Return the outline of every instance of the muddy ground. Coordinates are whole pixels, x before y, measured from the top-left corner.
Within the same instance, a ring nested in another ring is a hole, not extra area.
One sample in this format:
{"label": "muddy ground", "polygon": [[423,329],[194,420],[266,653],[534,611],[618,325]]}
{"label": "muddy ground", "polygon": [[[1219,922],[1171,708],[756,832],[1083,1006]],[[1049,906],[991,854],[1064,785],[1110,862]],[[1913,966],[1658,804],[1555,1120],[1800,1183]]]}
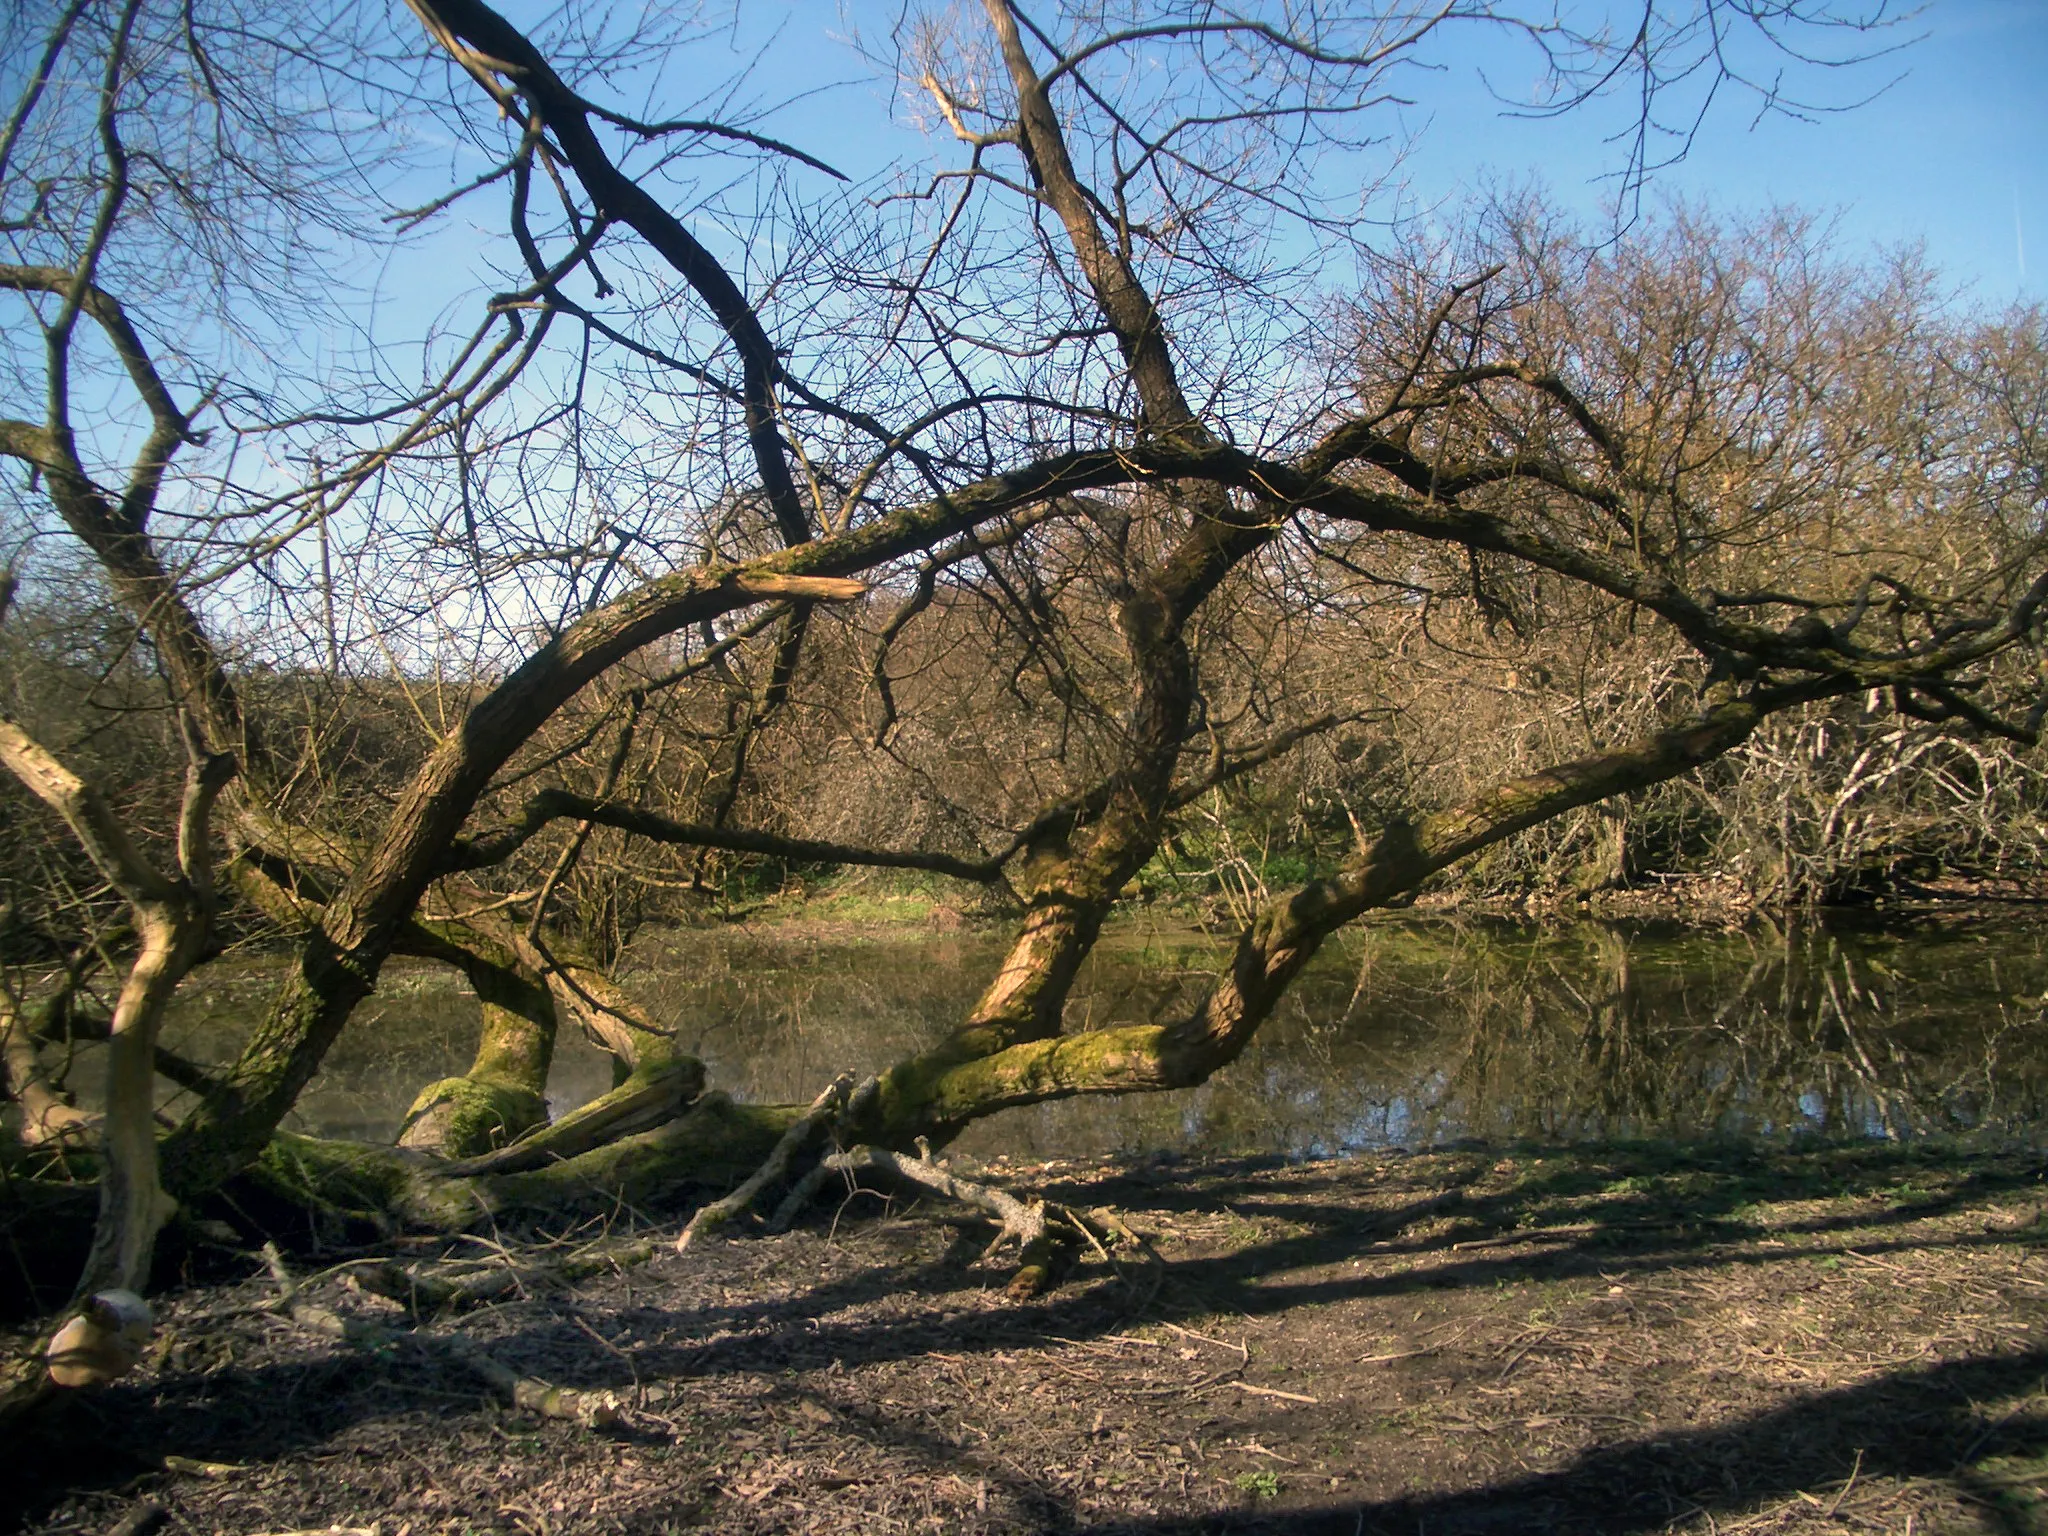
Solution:
{"label": "muddy ground", "polygon": [[[0,1522],[39,1532],[112,1532],[123,1520],[180,1532],[1015,1532],[1324,1531],[1335,1532],[2048,1532],[2048,1186],[2041,1157],[1860,1146],[1771,1153],[1653,1148],[1566,1152],[1474,1150],[1305,1164],[1034,1165],[990,1170],[1011,1186],[1120,1212],[1153,1249],[1083,1255],[1059,1287],[1027,1303],[1006,1296],[1007,1267],[976,1262],[985,1230],[864,1195],[789,1236],[714,1241],[412,1329],[404,1306],[351,1286],[338,1253],[293,1256],[309,1296],[345,1317],[395,1330],[349,1346],[276,1313],[277,1284],[252,1259],[247,1280],[168,1295],[164,1344],[149,1367],[0,1447]],[[547,1419],[492,1399],[439,1340],[456,1330],[519,1372],[618,1398],[620,1422],[605,1431]],[[620,1221],[566,1237],[553,1253],[674,1232]]]}

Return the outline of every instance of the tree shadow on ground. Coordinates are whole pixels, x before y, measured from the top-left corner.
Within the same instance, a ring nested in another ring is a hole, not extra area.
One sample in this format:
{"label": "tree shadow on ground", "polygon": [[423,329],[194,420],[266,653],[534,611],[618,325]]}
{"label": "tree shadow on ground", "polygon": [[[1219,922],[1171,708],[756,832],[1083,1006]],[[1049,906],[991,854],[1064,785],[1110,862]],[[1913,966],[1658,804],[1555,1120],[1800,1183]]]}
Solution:
{"label": "tree shadow on ground", "polygon": [[1177,1532],[1288,1530],[1305,1534],[1383,1532],[1390,1536],[1491,1536],[1504,1532],[1602,1533],[1607,1536],[1662,1529],[1691,1515],[1725,1516],[1814,1489],[1840,1488],[1848,1477],[1944,1480],[1984,1508],[1990,1529],[2020,1532],[2034,1529],[2006,1511],[1969,1468],[1980,1457],[2048,1452],[2048,1414],[2025,1415],[1985,1428],[1976,1404],[2039,1389],[2048,1373],[2048,1349],[2013,1355],[1975,1357],[1889,1374],[1852,1387],[1802,1396],[1770,1412],[1696,1431],[1655,1435],[1589,1451],[1560,1469],[1448,1493],[1320,1510],[1074,1525],[1070,1529],[1093,1536],[1164,1536]]}
{"label": "tree shadow on ground", "polygon": [[1982,1459],[2048,1454],[2048,1413],[2011,1416],[1986,1427],[1978,1405],[2048,1387],[2048,1348],[2018,1354],[1972,1357],[1888,1374],[1847,1388],[1802,1395],[1774,1410],[1698,1430],[1662,1433],[1598,1447],[1553,1470],[1443,1493],[1321,1508],[1226,1511],[1151,1520],[1084,1520],[1061,1490],[974,1458],[902,1421],[861,1414],[855,1432],[913,1455],[934,1472],[960,1472],[992,1479],[1028,1529],[1060,1536],[1168,1536],[1212,1532],[1298,1532],[1305,1536],[1499,1536],[1506,1532],[1604,1536],[1662,1530],[1690,1517],[1729,1518],[1803,1493],[1824,1508],[1843,1503],[1809,1493],[1849,1493],[1859,1480],[1928,1480],[1943,1483],[1982,1511],[1984,1528],[2004,1536],[2037,1536],[2040,1527],[2007,1503],[2001,1483],[1975,1470]]}
{"label": "tree shadow on ground", "polygon": [[[1167,1321],[1214,1312],[1267,1320],[1301,1307],[1588,1275],[1635,1280],[1669,1272],[1719,1270],[1915,1250],[2032,1246],[2035,1236],[2023,1230],[1988,1231],[1938,1240],[1926,1236],[1734,1253],[1715,1246],[1750,1233],[1703,1203],[1662,1222],[1632,1188],[1539,1253],[1484,1251],[1490,1237],[1533,1241],[1521,1223],[1535,1202],[1519,1193],[1423,1195],[1377,1212],[1321,1200],[1295,1185],[1277,1193],[1249,1168],[1204,1180],[1209,1206],[1185,1196],[1181,1208],[1282,1218],[1292,1231],[1217,1254],[1176,1259],[1142,1310]],[[651,1291],[645,1301],[611,1312],[614,1322],[644,1339],[631,1364],[594,1350],[573,1308],[528,1323],[493,1343],[515,1358],[545,1359],[562,1384],[589,1389],[628,1389],[639,1376],[676,1380],[917,1358],[935,1352],[964,1355],[1114,1333],[1139,1319],[1132,1290],[1099,1269],[1037,1301],[998,1311],[966,1310],[940,1315],[914,1305],[958,1293],[974,1243],[955,1242],[943,1258],[918,1264],[877,1264],[784,1297],[677,1306]],[[1787,1224],[1774,1231],[1811,1237],[1849,1225],[1864,1234],[1955,1208],[1966,1199],[2025,1181],[1970,1174],[1967,1190],[1842,1220]],[[1331,1274],[1331,1269],[1365,1255],[1414,1261],[1393,1273]],[[1410,1238],[1406,1229],[1449,1215],[1464,1223],[1452,1234]],[[1732,1211],[1754,1197],[1753,1185],[1718,1200]],[[913,1305],[876,1315],[862,1310],[884,1299]],[[1868,1191],[1835,1183],[1835,1194]]]}
{"label": "tree shadow on ground", "polygon": [[[1406,1186],[1402,1159],[1385,1164],[1391,1185],[1362,1183],[1359,1163],[1278,1169],[1270,1162],[1139,1168],[1049,1193],[1075,1200],[1205,1217],[1234,1212],[1257,1237],[1222,1251],[1177,1257],[1160,1286],[1096,1267],[1039,1302],[992,1310],[980,1304],[964,1236],[936,1254],[922,1225],[861,1222],[828,1278],[810,1260],[833,1252],[817,1231],[790,1239],[807,1258],[773,1275],[772,1250],[733,1245],[721,1260],[665,1260],[488,1331],[488,1348],[505,1362],[569,1387],[629,1390],[641,1381],[704,1382],[952,1355],[967,1358],[1111,1335],[1142,1320],[1176,1321],[1219,1311],[1272,1320],[1297,1308],[1595,1273],[1611,1278],[1823,1259],[1833,1253],[2002,1247],[2035,1241],[2018,1227],[1906,1235],[1905,1225],[2039,1183],[2038,1162],[1891,1148],[1822,1149],[1803,1154],[1622,1148],[1544,1159],[1509,1178],[1494,1151],[1440,1157]],[[2005,1423],[1988,1439],[1971,1401],[2030,1389],[2048,1369],[2048,1354],[1976,1356],[1797,1399],[1758,1417],[1599,1448],[1562,1469],[1463,1491],[1318,1513],[1213,1515],[1194,1522],[1084,1526],[1061,1489],[1000,1468],[980,1467],[1030,1529],[1146,1532],[1222,1528],[1354,1531],[1639,1530],[1667,1524],[1690,1509],[1727,1510],[1847,1477],[1859,1452],[1864,1476],[1965,1477],[1973,1456],[2048,1446],[2048,1426],[2029,1417]],[[377,1419],[473,1410],[477,1387],[408,1347],[383,1355],[301,1345],[265,1359],[175,1369],[86,1398],[39,1440],[52,1448],[0,1487],[0,1527],[48,1508],[69,1489],[116,1486],[170,1454],[243,1464],[294,1456]],[[846,1427],[936,1468],[962,1466],[962,1450],[885,1411],[854,1412]],[[1846,1197],[1864,1202],[1852,1213],[1818,1211],[1770,1230],[1805,1240],[1782,1250],[1732,1247],[1758,1235],[1744,1210],[1762,1200]],[[1369,1255],[1379,1272],[1344,1274],[1345,1263]]]}

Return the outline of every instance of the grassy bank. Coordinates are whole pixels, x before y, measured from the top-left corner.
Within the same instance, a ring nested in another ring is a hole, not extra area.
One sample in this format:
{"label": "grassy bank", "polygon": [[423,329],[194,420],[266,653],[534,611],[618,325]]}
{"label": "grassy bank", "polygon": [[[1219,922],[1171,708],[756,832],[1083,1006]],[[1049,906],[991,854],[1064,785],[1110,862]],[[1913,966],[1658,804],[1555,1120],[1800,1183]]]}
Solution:
{"label": "grassy bank", "polygon": [[[2048,915],[2048,877],[1943,876],[1897,881],[1836,905],[1788,904],[1760,898],[1752,888],[1731,875],[1688,874],[1585,889],[1564,886],[1538,886],[1504,891],[1452,881],[1427,889],[1413,903],[1372,914],[1365,921],[1397,921],[1412,913],[1566,922],[1584,919],[1669,922],[1719,929],[1764,920],[1840,919],[1865,923],[1908,923],[1929,918],[1975,916],[1996,920],[2032,921]],[[999,928],[1014,915],[997,894],[931,876],[859,869],[786,882],[772,889],[736,887],[695,915],[698,921],[814,926],[823,929],[908,927],[922,929]],[[1157,880],[1148,874],[1133,886],[1131,903],[1116,918],[1118,924],[1173,923],[1234,932],[1251,918],[1252,905],[1213,883]],[[1285,888],[1278,883],[1255,891],[1262,900]]]}
{"label": "grassy bank", "polygon": [[[1763,1152],[1713,1148],[1481,1149],[1303,1164],[1181,1163],[997,1166],[1010,1184],[1121,1211],[1156,1257],[1083,1258],[1062,1286],[1034,1303],[1007,1299],[1004,1267],[977,1264],[981,1234],[867,1198],[788,1237],[722,1242],[466,1314],[461,1329],[515,1370],[620,1395],[625,1422],[607,1435],[497,1407],[441,1355],[413,1345],[354,1351],[256,1310],[270,1282],[253,1278],[171,1297],[165,1346],[148,1370],[37,1431],[46,1440],[11,1457],[6,1496],[29,1531],[104,1530],[146,1501],[189,1530],[574,1531],[1507,1531],[2022,1531],[2048,1528],[2048,1190],[2037,1155],[1860,1144]],[[402,1310],[333,1276],[314,1282],[321,1300],[343,1314],[402,1324]]]}

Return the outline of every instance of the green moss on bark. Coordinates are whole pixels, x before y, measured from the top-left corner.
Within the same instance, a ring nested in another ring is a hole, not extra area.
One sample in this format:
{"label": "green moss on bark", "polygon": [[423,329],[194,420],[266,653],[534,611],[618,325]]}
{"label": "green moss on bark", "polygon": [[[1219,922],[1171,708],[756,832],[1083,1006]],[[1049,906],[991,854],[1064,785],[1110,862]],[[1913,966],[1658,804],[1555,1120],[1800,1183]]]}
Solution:
{"label": "green moss on bark", "polygon": [[722,1094],[708,1094],[663,1125],[534,1170],[507,1174],[463,1174],[439,1157],[409,1148],[324,1140],[279,1132],[248,1173],[275,1195],[308,1209],[430,1230],[457,1231],[512,1211],[566,1214],[592,1209],[615,1209],[619,1203],[656,1204],[701,1190],[730,1188],[758,1167],[790,1124],[803,1112],[801,1106],[738,1105]]}
{"label": "green moss on bark", "polygon": [[702,1095],[680,1116],[651,1130],[619,1138],[580,1155],[534,1170],[477,1179],[499,1208],[559,1209],[587,1203],[594,1197],[637,1204],[658,1201],[685,1189],[726,1188],[738,1184],[765,1160],[784,1131],[804,1112],[800,1105],[737,1105],[721,1092]]}
{"label": "green moss on bark", "polygon": [[452,1158],[474,1157],[503,1145],[547,1120],[545,1098],[524,1084],[489,1073],[442,1079],[423,1090],[407,1113],[398,1141],[406,1147],[433,1148]]}
{"label": "green moss on bark", "polygon": [[465,1181],[447,1178],[433,1157],[404,1148],[314,1138],[278,1131],[245,1175],[276,1196],[314,1211],[326,1211],[379,1224],[396,1223],[433,1230],[463,1230],[490,1214],[490,1207]]}

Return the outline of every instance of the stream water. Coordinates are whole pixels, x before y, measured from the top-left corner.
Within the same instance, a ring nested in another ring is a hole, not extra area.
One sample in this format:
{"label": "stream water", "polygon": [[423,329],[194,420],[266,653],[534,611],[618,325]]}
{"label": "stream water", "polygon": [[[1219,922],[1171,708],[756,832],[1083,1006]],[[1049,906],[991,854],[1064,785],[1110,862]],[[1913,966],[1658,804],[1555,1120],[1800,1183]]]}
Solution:
{"label": "stream water", "polygon": [[[1071,1101],[1011,1112],[971,1129],[961,1151],[1034,1157],[1149,1151],[1325,1155],[1362,1148],[1435,1145],[1466,1138],[1556,1143],[1603,1138],[1965,1135],[2034,1142],[2048,1130],[2048,925],[1950,925],[1911,932],[1758,926],[1730,933],[1594,924],[1536,926],[1417,919],[1374,924],[1327,945],[1241,1059],[1201,1088],[1174,1094]],[[872,932],[849,936],[760,928],[668,934],[638,947],[623,979],[707,1061],[713,1083],[744,1099],[806,1100],[837,1072],[875,1069],[951,1028],[999,963],[1000,935]],[[464,1069],[475,1044],[476,1002],[450,970],[406,963],[390,966],[297,1111],[298,1129],[369,1139],[391,1137],[412,1095],[426,1082]],[[1081,1027],[1162,1017],[1196,997],[1227,949],[1199,932],[1149,927],[1107,936],[1076,986],[1069,1023]],[[225,1061],[239,1047],[271,987],[270,966],[213,967],[176,1005],[164,1042],[205,1062]],[[580,1039],[563,1040],[549,1090],[557,1113],[609,1086],[609,1059]],[[81,1059],[81,1087],[99,1074]]]}

